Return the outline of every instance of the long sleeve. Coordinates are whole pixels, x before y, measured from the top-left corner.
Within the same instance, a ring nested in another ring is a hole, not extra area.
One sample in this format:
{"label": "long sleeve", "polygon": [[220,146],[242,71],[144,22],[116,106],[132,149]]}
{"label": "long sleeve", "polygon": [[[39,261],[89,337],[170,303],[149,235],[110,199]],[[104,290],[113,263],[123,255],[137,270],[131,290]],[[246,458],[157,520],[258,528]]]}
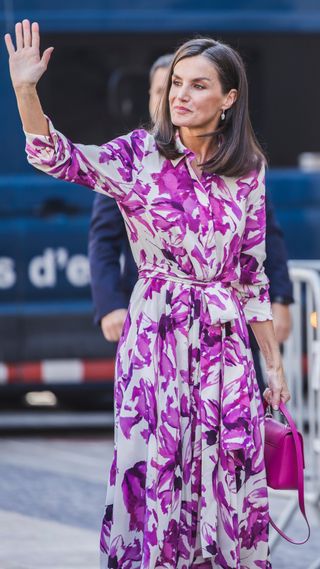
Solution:
{"label": "long sleeve", "polygon": [[264,263],[266,256],[265,236],[266,230],[265,195],[265,167],[262,166],[248,195],[247,200],[245,228],[242,240],[240,256],[240,275],[239,282],[235,284],[235,288],[238,290],[247,322],[258,321],[272,320],[272,315],[269,294],[269,282],[264,267]]}
{"label": "long sleeve", "polygon": [[127,308],[128,304],[128,297],[122,285],[122,280],[120,262],[120,256],[123,250],[124,243],[127,238],[124,222],[118,207],[114,201],[103,195],[98,194],[94,201],[90,226],[88,247],[91,277],[91,283],[92,293],[95,310],[95,322],[98,324],[104,316],[114,310],[121,308]]}
{"label": "long sleeve", "polygon": [[48,119],[50,136],[45,136],[26,133],[26,149],[28,162],[38,169],[57,178],[86,186],[98,192],[103,193],[120,201],[124,198],[129,188],[133,186],[140,167],[143,156],[143,139],[146,134],[144,130],[134,131],[125,136],[120,137],[100,146],[75,144],[54,128],[53,123]]}
{"label": "long sleeve", "polygon": [[267,193],[266,206],[266,251],[265,270],[270,282],[270,288],[269,290],[271,302],[273,302],[273,299],[280,296],[287,299],[288,302],[294,302],[293,295],[293,288],[290,280],[287,263],[287,253],[283,233],[276,219],[273,204],[270,196]]}

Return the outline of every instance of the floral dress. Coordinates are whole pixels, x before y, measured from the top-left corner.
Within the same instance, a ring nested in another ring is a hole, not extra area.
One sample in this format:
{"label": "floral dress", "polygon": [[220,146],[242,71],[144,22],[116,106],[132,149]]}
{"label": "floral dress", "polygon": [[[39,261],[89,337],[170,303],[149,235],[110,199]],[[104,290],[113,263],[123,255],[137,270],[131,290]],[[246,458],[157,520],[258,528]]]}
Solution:
{"label": "floral dress", "polygon": [[116,199],[125,222],[133,254],[139,270],[139,278],[133,291],[116,358],[115,389],[115,437],[114,456],[108,480],[106,504],[101,533],[101,569],[264,569],[271,568],[268,544],[268,500],[263,453],[263,408],[256,379],[248,337],[247,322],[272,320],[267,280],[263,267],[265,256],[265,203],[264,166],[240,178],[234,178],[205,173],[199,179],[190,165],[195,155],[184,147],[178,135],[176,141],[180,157],[170,160],[159,154],[153,136],[141,128],[101,146],[74,144],[56,130],[49,120],[50,136],[26,134],[28,160],[35,167],[55,177],[84,185]]}

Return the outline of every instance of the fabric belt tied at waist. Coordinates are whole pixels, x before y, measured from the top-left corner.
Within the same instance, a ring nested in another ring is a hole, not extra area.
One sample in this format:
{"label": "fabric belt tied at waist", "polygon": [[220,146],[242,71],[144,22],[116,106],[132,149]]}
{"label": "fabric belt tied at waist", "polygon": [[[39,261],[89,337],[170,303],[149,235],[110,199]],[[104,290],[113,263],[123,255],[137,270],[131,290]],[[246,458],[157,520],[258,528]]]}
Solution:
{"label": "fabric belt tied at waist", "polygon": [[212,324],[223,323],[230,322],[238,317],[238,312],[234,301],[232,297],[232,288],[229,283],[221,283],[223,282],[213,280],[209,281],[203,281],[185,276],[172,275],[156,271],[141,270],[139,273],[139,278],[156,278],[189,286],[200,286],[203,290],[203,296],[208,313]]}

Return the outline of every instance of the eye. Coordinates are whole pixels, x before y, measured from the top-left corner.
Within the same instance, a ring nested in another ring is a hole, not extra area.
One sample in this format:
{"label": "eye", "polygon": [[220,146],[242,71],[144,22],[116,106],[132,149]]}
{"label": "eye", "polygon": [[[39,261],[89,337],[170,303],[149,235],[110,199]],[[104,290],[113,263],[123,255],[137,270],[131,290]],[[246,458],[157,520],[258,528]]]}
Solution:
{"label": "eye", "polygon": [[196,88],[200,90],[204,89],[206,88],[202,85],[200,84],[196,84],[194,85],[195,87]]}
{"label": "eye", "polygon": [[181,85],[181,82],[176,79],[173,79],[172,82],[173,85],[177,86]]}

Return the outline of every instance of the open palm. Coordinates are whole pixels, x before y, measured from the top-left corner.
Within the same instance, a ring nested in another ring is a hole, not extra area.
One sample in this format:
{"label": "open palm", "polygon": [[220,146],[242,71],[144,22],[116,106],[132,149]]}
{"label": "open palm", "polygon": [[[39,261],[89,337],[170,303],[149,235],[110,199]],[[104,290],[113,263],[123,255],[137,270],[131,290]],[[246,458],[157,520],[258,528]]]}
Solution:
{"label": "open palm", "polygon": [[40,58],[40,36],[38,23],[34,22],[31,27],[29,20],[23,20],[23,22],[18,22],[15,27],[16,45],[15,49],[10,33],[5,35],[5,41],[9,56],[9,63],[11,79],[15,89],[27,85],[36,85],[39,80],[46,70],[53,50],[53,47],[46,49]]}

